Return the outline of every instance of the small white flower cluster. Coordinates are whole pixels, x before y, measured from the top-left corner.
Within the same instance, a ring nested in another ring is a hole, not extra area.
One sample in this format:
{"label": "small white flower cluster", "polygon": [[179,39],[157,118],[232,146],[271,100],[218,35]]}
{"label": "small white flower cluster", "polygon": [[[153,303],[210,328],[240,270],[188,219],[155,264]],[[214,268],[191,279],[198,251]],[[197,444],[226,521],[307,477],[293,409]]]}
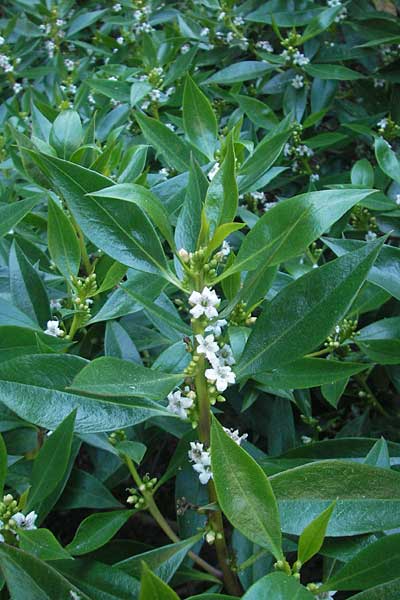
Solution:
{"label": "small white flower cluster", "polygon": [[314,151],[311,148],[304,144],[301,144],[297,146],[294,146],[288,143],[286,143],[284,147],[284,156],[288,158],[294,155],[302,157],[311,157],[314,155]]}
{"label": "small white flower cluster", "polygon": [[148,15],[151,11],[151,8],[149,6],[145,6],[140,9],[135,10],[133,14],[134,19],[136,22],[134,25],[134,29],[136,33],[146,32],[148,33],[153,31],[153,28],[147,20]]}
{"label": "small white flower cluster", "polygon": [[124,41],[124,37],[122,36],[118,36],[116,39],[116,43],[121,46],[123,45]]}
{"label": "small white flower cluster", "polygon": [[64,62],[65,68],[66,66],[67,71],[72,72],[75,66],[75,65],[74,61],[71,59],[65,59]]}
{"label": "small white flower cluster", "polygon": [[205,27],[201,29],[200,34],[201,37],[207,37],[209,35],[210,31],[211,30],[207,27]]}
{"label": "small white flower cluster", "polygon": [[400,206],[400,194],[396,194],[396,196],[395,201],[397,206]]}
{"label": "small white flower cluster", "polygon": [[373,231],[370,230],[366,233],[365,238],[365,239],[368,243],[368,241],[372,241],[376,239],[377,238],[377,234]]}
{"label": "small white flower cluster", "polygon": [[5,38],[4,37],[0,35],[0,46],[4,45],[5,41]]}
{"label": "small white flower cluster", "polygon": [[373,82],[374,88],[382,88],[384,87],[386,82],[385,81],[384,79],[380,79],[374,78]]}
{"label": "small white flower cluster", "polygon": [[240,435],[239,431],[237,428],[236,430],[223,427],[224,430],[227,434],[236,444],[240,446],[243,441],[247,439],[248,435],[247,433]]}
{"label": "small white flower cluster", "polygon": [[62,308],[62,304],[61,299],[50,299],[50,309],[54,311],[60,310]]}
{"label": "small white flower cluster", "polygon": [[231,249],[230,245],[228,241],[224,240],[221,247],[221,250],[215,254],[215,256],[216,260],[221,261],[229,255],[231,251]]}
{"label": "small white flower cluster", "polygon": [[13,84],[13,90],[16,95],[22,92],[23,90],[23,85],[21,83],[17,82]]}
{"label": "small white flower cluster", "polygon": [[53,337],[62,337],[64,336],[64,332],[59,326],[60,323],[59,320],[54,318],[54,319],[49,320],[47,323],[47,327],[44,331],[44,333]]}
{"label": "small white flower cluster", "polygon": [[389,123],[389,122],[388,118],[382,118],[381,120],[377,122],[377,127],[381,130],[385,130]]}
{"label": "small white flower cluster", "polygon": [[183,44],[181,47],[180,52],[181,54],[185,54],[189,52],[190,50],[190,44]]}
{"label": "small white flower cluster", "polygon": [[217,308],[220,304],[220,300],[215,291],[205,286],[202,292],[193,291],[189,298],[189,302],[192,306],[189,313],[196,319],[197,319],[204,315],[208,319],[210,320],[218,316],[218,312]]}
{"label": "small white flower cluster", "polygon": [[54,53],[56,46],[56,44],[51,40],[46,40],[45,45],[49,58],[53,58],[54,57]]}
{"label": "small white flower cluster", "polygon": [[193,407],[196,394],[188,388],[185,391],[186,395],[182,395],[182,391],[178,389],[175,391],[168,394],[168,403],[167,410],[183,419],[188,419],[188,411]]}
{"label": "small white flower cluster", "polygon": [[170,169],[163,167],[158,171],[159,175],[166,179],[169,177],[170,173]]}
{"label": "small white flower cluster", "polygon": [[113,12],[117,13],[121,12],[122,8],[122,5],[119,3],[115,3],[112,7]]}
{"label": "small white flower cluster", "polygon": [[11,63],[10,61],[10,57],[4,54],[0,54],[0,68],[4,70],[5,74],[6,73],[14,71],[14,67]]}
{"label": "small white flower cluster", "polygon": [[298,50],[291,52],[287,49],[282,51],[281,56],[285,61],[286,63],[291,64],[298,66],[303,66],[309,64],[310,59]]}
{"label": "small white flower cluster", "polygon": [[335,7],[343,6],[342,10],[339,13],[335,19],[335,22],[339,23],[345,19],[346,19],[347,15],[347,9],[346,7],[342,5],[342,1],[340,0],[327,0],[327,6],[332,8]]}
{"label": "small white flower cluster", "polygon": [[241,16],[237,16],[233,18],[233,24],[238,27],[243,26],[245,23],[245,21],[243,17]]}
{"label": "small white flower cluster", "polygon": [[[18,532],[19,529],[28,530],[33,530],[37,528],[35,524],[38,514],[34,511],[32,511],[25,516],[22,512],[18,512],[12,515],[8,521],[7,530],[14,534],[17,540],[19,539]],[[4,544],[5,540],[4,535],[0,533],[0,542]],[[4,529],[5,526],[4,522],[0,520],[0,529]],[[6,500],[8,497],[12,498],[11,494],[4,497]]]}
{"label": "small white flower cluster", "polygon": [[199,480],[203,485],[207,484],[210,479],[212,479],[211,462],[211,456],[209,450],[204,449],[204,444],[197,442],[190,442],[190,449],[188,453],[189,460],[192,464],[193,469],[199,474]]}
{"label": "small white flower cluster", "polygon": [[309,179],[311,183],[313,183],[319,181],[320,177],[318,173],[312,173]]}
{"label": "small white flower cluster", "polygon": [[299,89],[303,88],[305,83],[304,78],[302,75],[297,74],[291,81],[292,88]]}
{"label": "small white flower cluster", "polygon": [[266,40],[261,40],[256,43],[256,48],[258,48],[264,51],[271,53],[273,52],[273,48],[270,42]]}
{"label": "small white flower cluster", "polygon": [[71,590],[69,593],[71,600],[81,600],[81,596],[77,593],[75,591]]}

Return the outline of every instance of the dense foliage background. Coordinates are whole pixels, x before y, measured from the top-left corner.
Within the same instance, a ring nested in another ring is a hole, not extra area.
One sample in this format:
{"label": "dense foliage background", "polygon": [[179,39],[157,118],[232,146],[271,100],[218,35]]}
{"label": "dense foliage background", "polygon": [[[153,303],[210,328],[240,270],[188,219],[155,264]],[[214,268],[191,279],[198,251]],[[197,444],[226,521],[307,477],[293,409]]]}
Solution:
{"label": "dense foliage background", "polygon": [[400,3],[384,0],[367,1],[251,0],[235,4],[231,0],[84,2],[72,0],[3,0],[0,9],[0,481],[5,496],[0,504],[1,597],[16,599],[197,599],[294,600],[321,599],[396,600],[400,599],[400,451],[399,428],[400,354],[400,69]]}

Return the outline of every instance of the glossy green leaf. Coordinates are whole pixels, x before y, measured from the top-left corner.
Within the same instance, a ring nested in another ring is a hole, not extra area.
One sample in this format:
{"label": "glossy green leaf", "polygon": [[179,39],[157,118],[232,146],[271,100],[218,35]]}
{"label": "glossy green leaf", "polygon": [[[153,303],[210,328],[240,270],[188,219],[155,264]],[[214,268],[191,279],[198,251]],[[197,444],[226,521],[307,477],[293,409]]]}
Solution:
{"label": "glossy green leaf", "polygon": [[264,309],[251,334],[244,350],[238,369],[238,375],[242,378],[251,374],[282,366],[311,351],[321,344],[346,313],[369,271],[382,245],[383,240],[377,240],[352,253],[350,253],[306,274],[287,286],[268,304],[264,305]]}
{"label": "glossy green leaf", "polygon": [[367,187],[373,187],[374,183],[374,171],[372,166],[370,162],[366,159],[359,159],[354,165],[351,171],[351,183],[355,185],[363,185]]}
{"label": "glossy green leaf", "polygon": [[302,195],[282,201],[266,213],[256,224],[246,237],[241,246],[235,262],[229,270],[225,271],[224,276],[231,272],[255,270],[261,267],[276,265],[303,252],[308,246],[356,204],[373,192],[369,190],[326,190]]}
{"label": "glossy green leaf", "polygon": [[261,579],[251,587],[245,594],[241,600],[310,600],[315,596],[296,581],[293,577],[280,573],[271,573]]}
{"label": "glossy green leaf", "polygon": [[125,440],[120,442],[119,442],[114,446],[116,451],[121,454],[127,456],[133,460],[136,464],[140,464],[146,452],[146,446],[142,443],[129,440]]}
{"label": "glossy green leaf", "polygon": [[328,525],[327,535],[334,537],[357,535],[377,531],[394,529],[400,525],[400,474],[390,470],[359,463],[336,460],[325,460],[294,468],[273,476],[269,479],[278,502],[283,532],[299,535],[309,522],[327,508],[331,502],[337,499],[337,503]]}
{"label": "glossy green leaf", "polygon": [[14,305],[34,321],[44,328],[50,316],[49,302],[43,282],[35,268],[30,263],[21,249],[14,241],[10,250],[9,263],[10,291]]}
{"label": "glossy green leaf", "polygon": [[385,174],[395,181],[400,184],[400,162],[395,153],[391,148],[387,141],[382,137],[376,137],[375,142],[375,155],[379,166]]}
{"label": "glossy green leaf", "polygon": [[352,600],[398,600],[400,592],[400,578],[399,578],[377,586],[369,589],[352,596]]}
{"label": "glossy green leaf", "polygon": [[77,275],[80,266],[81,252],[78,238],[69,218],[66,215],[60,206],[53,200],[49,198],[48,211],[48,244],[50,255],[58,269],[69,282],[71,275]]}
{"label": "glossy green leaf", "polygon": [[365,459],[364,463],[383,468],[390,468],[390,456],[387,442],[383,437],[377,441],[368,453]]}
{"label": "glossy green leaf", "polygon": [[57,510],[67,510],[80,508],[105,509],[122,508],[121,504],[101,481],[94,476],[84,471],[77,469],[73,469],[67,486],[57,504]]}
{"label": "glossy green leaf", "polygon": [[261,61],[242,61],[228,66],[220,70],[205,81],[205,83],[212,84],[231,84],[244,81],[258,77],[267,73],[273,66]]}
{"label": "glossy green leaf", "polygon": [[82,521],[73,539],[65,549],[72,555],[77,556],[92,552],[106,544],[112,538],[134,513],[134,511],[128,510],[123,510],[100,513],[94,513]]}
{"label": "glossy green leaf", "polygon": [[153,600],[179,600],[177,594],[165,583],[161,579],[151,572],[144,562],[143,564],[143,574],[142,574],[140,591],[139,600],[147,600],[150,598]]}
{"label": "glossy green leaf", "polygon": [[178,217],[175,232],[175,239],[177,250],[184,248],[189,252],[193,252],[197,249],[197,244],[201,227],[201,216],[203,203],[207,192],[209,182],[198,164],[192,156],[189,173],[189,177],[184,202]]}
{"label": "glossy green leaf", "polygon": [[183,121],[185,132],[190,142],[204,154],[208,158],[212,160],[214,156],[218,133],[217,121],[209,100],[188,74],[185,83],[183,98]]}
{"label": "glossy green leaf", "polygon": [[35,529],[33,530],[20,530],[18,534],[20,542],[19,547],[23,550],[35,556],[40,559],[47,561],[52,560],[69,559],[73,558],[69,554],[67,550],[63,548],[50,530],[46,529]]}
{"label": "glossy green leaf", "polygon": [[7,471],[7,463],[8,459],[7,450],[6,446],[4,442],[3,436],[0,435],[0,495],[3,496],[4,485],[6,477]]}
{"label": "glossy green leaf", "polygon": [[92,197],[109,198],[131,202],[135,204],[144,212],[157,227],[168,242],[171,247],[174,248],[174,243],[172,233],[172,229],[169,220],[169,216],[164,206],[152,192],[142,186],[130,183],[121,183],[98,191],[91,194]]}
{"label": "glossy green leaf", "polygon": [[114,397],[131,396],[163,400],[171,390],[181,382],[182,374],[171,374],[144,367],[138,364],[111,357],[102,357],[93,361],[78,374],[70,389],[99,396],[109,396]]}
{"label": "glossy green leaf", "polygon": [[266,548],[278,559],[282,558],[282,546],[280,526],[276,500],[272,491],[269,481],[255,461],[226,434],[214,418],[212,425],[211,444],[212,472],[219,503],[223,512],[232,524],[248,538],[262,547]]}
{"label": "glossy green leaf", "polygon": [[359,72],[340,65],[330,64],[311,64],[305,65],[304,69],[308,75],[324,80],[325,79],[331,80],[350,81],[364,78],[363,74]]}
{"label": "glossy green leaf", "polygon": [[151,145],[163,156],[168,165],[179,172],[183,172],[188,170],[190,165],[190,151],[185,142],[161,122],[156,120],[141,113],[136,113],[135,116],[146,140]]}
{"label": "glossy green leaf", "polygon": [[400,565],[400,534],[394,534],[385,536],[365,548],[336,573],[323,585],[321,590],[362,590],[385,583],[393,579],[397,579]]}
{"label": "glossy green leaf", "polygon": [[24,218],[38,203],[41,198],[37,195],[36,195],[29,198],[8,204],[0,206],[0,238],[4,236]]}
{"label": "glossy green leaf", "polygon": [[42,169],[49,174],[54,184],[62,194],[74,216],[84,232],[94,244],[121,263],[146,272],[163,274],[169,278],[166,258],[155,230],[143,212],[134,204],[120,200],[105,198],[96,198],[86,194],[101,190],[112,185],[112,181],[105,177],[75,164],[52,157],[42,155],[34,157]]}
{"label": "glossy green leaf", "polygon": [[309,560],[319,552],[324,541],[328,524],[336,503],[335,500],[331,505],[309,523],[302,532],[299,538],[298,547],[298,560],[303,564]]}
{"label": "glossy green leaf", "polygon": [[71,450],[72,441],[76,412],[74,411],[66,417],[52,434],[46,440],[34,462],[32,473],[31,482],[32,487],[29,493],[27,509],[28,511],[35,507],[53,491],[62,477],[67,467]]}
{"label": "glossy green leaf", "polygon": [[400,317],[393,317],[374,322],[358,331],[357,343],[360,347],[370,359],[381,364],[396,364],[400,363]]}
{"label": "glossy green leaf", "polygon": [[68,160],[76,149],[77,150],[82,143],[83,139],[83,131],[80,116],[75,110],[67,110],[60,113],[54,121],[50,131],[49,140],[52,147],[56,150],[59,157]]}

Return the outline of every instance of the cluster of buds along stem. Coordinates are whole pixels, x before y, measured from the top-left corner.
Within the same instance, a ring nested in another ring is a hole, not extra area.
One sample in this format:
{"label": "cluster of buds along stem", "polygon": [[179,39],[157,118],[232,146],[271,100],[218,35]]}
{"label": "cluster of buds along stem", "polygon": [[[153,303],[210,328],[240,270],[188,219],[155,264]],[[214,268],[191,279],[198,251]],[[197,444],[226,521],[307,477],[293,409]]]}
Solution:
{"label": "cluster of buds along stem", "polygon": [[315,163],[313,150],[303,142],[302,137],[303,128],[300,124],[296,124],[293,129],[292,137],[289,142],[284,145],[284,155],[291,163],[292,172],[301,175],[308,175],[312,181],[317,181],[319,177],[318,173],[319,169],[319,165]]}
{"label": "cluster of buds along stem", "polygon": [[146,508],[146,494],[152,494],[155,486],[157,483],[157,478],[151,478],[149,474],[147,474],[142,478],[142,482],[137,489],[133,488],[128,488],[129,495],[126,501],[128,504],[133,505],[135,509],[142,509]]}
{"label": "cluster of buds along stem", "polygon": [[32,511],[27,515],[24,515],[21,511],[21,501],[19,502],[10,494],[5,494],[0,504],[0,529],[3,533],[0,533],[0,542],[4,542],[6,541],[12,543],[19,539],[18,534],[19,529],[31,530],[36,528],[35,521],[36,523],[37,516],[36,512]]}
{"label": "cluster of buds along stem", "polygon": [[285,50],[282,51],[280,56],[284,59],[285,65],[291,67],[301,67],[306,65],[310,62],[309,58],[304,55],[298,48],[301,43],[302,39],[300,35],[295,32],[291,32],[286,39],[281,40],[281,44]]}
{"label": "cluster of buds along stem", "polygon": [[370,239],[374,239],[378,230],[376,219],[370,212],[368,208],[357,205],[353,207],[350,217],[350,223],[354,229],[361,232],[365,232]]}
{"label": "cluster of buds along stem", "polygon": [[206,541],[209,545],[213,545],[217,539],[218,540],[223,539],[223,534],[220,532],[213,529],[211,524],[209,523],[206,530],[204,534],[204,537]]}
{"label": "cluster of buds along stem", "polygon": [[246,303],[240,300],[236,305],[232,311],[231,315],[229,320],[231,324],[238,326],[252,326],[256,321],[256,317],[251,316],[248,311]]}
{"label": "cluster of buds along stem", "polygon": [[115,430],[117,431],[113,431],[108,437],[108,440],[111,445],[115,446],[119,443],[127,440],[127,436],[125,431],[123,430]]}
{"label": "cluster of buds along stem", "polygon": [[95,295],[97,288],[96,274],[93,273],[84,278],[78,277],[71,275],[71,283],[74,289],[74,295],[72,296],[72,300],[75,310],[80,313],[80,326],[84,325],[90,318],[91,312],[91,305],[93,301],[91,297]]}
{"label": "cluster of buds along stem", "polygon": [[357,327],[358,323],[356,319],[349,319],[345,318],[342,322],[336,325],[334,331],[327,339],[324,343],[325,347],[329,348],[332,351],[334,351],[341,347],[343,343],[350,340],[354,340],[357,335]]}

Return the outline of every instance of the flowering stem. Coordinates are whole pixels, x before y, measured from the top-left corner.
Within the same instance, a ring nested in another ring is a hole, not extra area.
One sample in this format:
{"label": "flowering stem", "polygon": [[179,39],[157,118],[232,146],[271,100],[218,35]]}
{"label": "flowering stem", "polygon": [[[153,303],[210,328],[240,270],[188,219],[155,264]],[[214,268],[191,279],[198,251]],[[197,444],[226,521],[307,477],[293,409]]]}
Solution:
{"label": "flowering stem", "polygon": [[[230,594],[241,597],[242,591],[236,576],[230,567],[230,558],[226,542],[222,514],[220,510],[216,510],[209,513],[209,523],[213,532],[216,534],[215,541],[215,545],[218,562],[223,574],[223,578],[226,589]],[[210,438],[211,418],[210,403],[205,375],[206,364],[204,355],[198,354],[199,358],[196,371],[195,382],[199,413],[198,435],[200,440],[206,447],[210,447]],[[218,503],[214,482],[210,479],[207,485],[209,498],[210,503]],[[203,334],[204,330],[199,320],[193,319],[192,326],[194,334]]]}
{"label": "flowering stem", "polygon": [[[146,503],[146,507],[159,526],[170,540],[175,543],[181,541],[172,529],[160,511],[150,491],[145,489],[140,491]],[[193,552],[189,550],[188,554],[196,564],[212,575],[222,580],[222,572],[215,568]],[[143,482],[131,458],[125,455],[124,454],[124,459],[135,483],[139,489],[143,486]]]}

